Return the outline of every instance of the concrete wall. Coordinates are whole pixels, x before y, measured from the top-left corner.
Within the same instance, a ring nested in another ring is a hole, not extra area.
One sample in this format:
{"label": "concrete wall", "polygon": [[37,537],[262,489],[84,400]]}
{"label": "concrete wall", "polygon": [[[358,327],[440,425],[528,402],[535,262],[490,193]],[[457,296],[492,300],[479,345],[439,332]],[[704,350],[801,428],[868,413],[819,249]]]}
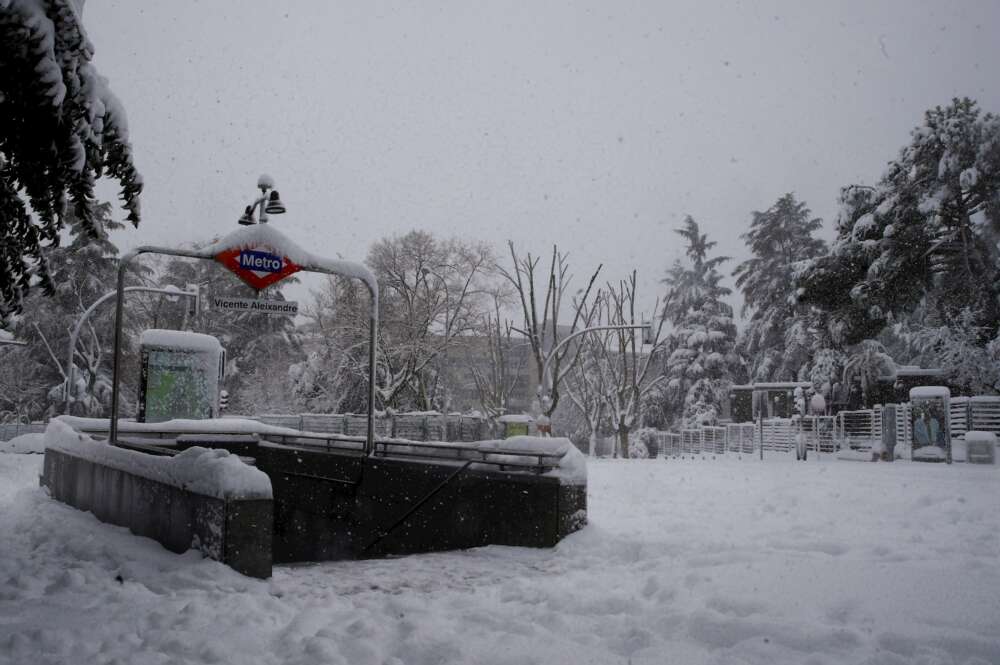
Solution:
{"label": "concrete wall", "polygon": [[[455,473],[462,465],[378,458],[364,458],[354,455],[262,445],[257,452],[257,466],[271,477],[275,506],[275,562],[310,561],[358,558],[469,548],[491,544],[549,548],[586,522],[586,486],[562,485],[556,477],[467,468]],[[415,505],[436,490],[432,497],[397,525],[400,519]]]}
{"label": "concrete wall", "polygon": [[463,467],[462,463],[364,457],[356,453],[307,449],[247,440],[216,442],[190,435],[177,442],[175,449],[198,445],[229,448],[232,452],[255,457],[257,467],[270,477],[274,499],[225,501],[143,478],[55,450],[47,449],[42,482],[56,499],[92,513],[104,522],[125,526],[138,535],[153,538],[175,553],[195,547],[247,575],[268,578],[273,563],[354,559],[476,547],[491,544],[548,548],[586,523],[586,485],[563,485],[558,478],[530,473],[510,473],[498,469]]}
{"label": "concrete wall", "polygon": [[94,514],[101,521],[129,528],[133,533],[154,539],[170,551],[180,553],[194,548],[246,575],[263,578],[271,576],[273,515],[272,501],[266,499],[224,500],[195,493],[52,449],[46,449],[41,483],[55,499]]}

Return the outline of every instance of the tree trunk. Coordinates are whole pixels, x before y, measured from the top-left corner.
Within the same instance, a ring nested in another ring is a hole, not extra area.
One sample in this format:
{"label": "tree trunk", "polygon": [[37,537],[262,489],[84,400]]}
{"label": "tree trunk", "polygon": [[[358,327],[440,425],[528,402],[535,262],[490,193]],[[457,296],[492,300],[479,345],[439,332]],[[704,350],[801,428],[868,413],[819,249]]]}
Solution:
{"label": "tree trunk", "polygon": [[588,457],[594,457],[596,452],[597,434],[596,430],[592,429],[589,436],[588,447]]}
{"label": "tree trunk", "polygon": [[629,458],[629,429],[620,426],[617,433],[618,439],[618,445],[622,452],[622,458],[627,459]]}

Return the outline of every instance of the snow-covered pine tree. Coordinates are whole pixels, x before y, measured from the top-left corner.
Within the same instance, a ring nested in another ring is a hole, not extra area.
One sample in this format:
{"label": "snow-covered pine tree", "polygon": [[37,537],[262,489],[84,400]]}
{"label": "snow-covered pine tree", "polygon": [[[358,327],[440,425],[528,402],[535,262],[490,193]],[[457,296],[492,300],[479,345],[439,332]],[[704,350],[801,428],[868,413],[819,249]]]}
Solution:
{"label": "snow-covered pine tree", "polygon": [[[911,317],[902,328],[901,333],[911,352],[910,362],[918,363],[924,366],[935,366],[944,369],[948,378],[948,384],[966,395],[995,394],[1000,391],[1000,336],[981,323],[981,316],[966,307],[947,325],[928,324]],[[982,340],[992,334],[996,336],[984,346]]]}
{"label": "snow-covered pine tree", "polygon": [[51,295],[53,286],[43,247],[57,245],[69,211],[83,233],[77,238],[98,238],[101,232],[94,197],[95,179],[105,174],[119,181],[128,222],[138,225],[141,179],[133,163],[124,110],[91,63],[94,49],[81,24],[82,0],[3,0],[0,4],[0,130],[0,318],[22,310],[22,300],[35,280]]}
{"label": "snow-covered pine tree", "polygon": [[829,254],[806,262],[797,275],[801,302],[826,310],[829,331],[837,344],[844,346],[875,337],[886,324],[924,304],[932,324],[949,326],[966,309],[976,314],[975,326],[983,330],[982,346],[995,336],[1000,318],[1000,264],[996,237],[1000,229],[1000,117],[981,113],[974,100],[956,99],[947,107],[928,110],[923,124],[912,131],[910,142],[890,164],[875,188],[857,185],[843,188],[837,227],[838,237]]}
{"label": "snow-covered pine tree", "polygon": [[740,340],[741,354],[748,360],[752,381],[789,381],[797,379],[800,368],[808,362],[812,349],[808,308],[796,302],[792,277],[795,263],[826,253],[825,241],[812,236],[821,226],[821,219],[810,217],[810,209],[788,192],[766,211],[753,213],[749,231],[741,235],[752,254],[751,258],[739,264],[733,273],[744,300],[742,315],[751,312],[749,323]]}
{"label": "snow-covered pine tree", "polygon": [[722,300],[732,291],[721,284],[723,276],[719,268],[729,257],[709,257],[709,251],[717,244],[701,232],[695,220],[688,215],[682,228],[675,231],[686,240],[686,264],[679,260],[670,268],[664,281],[668,288],[664,313],[673,325],[668,346],[673,349],[667,361],[668,393],[681,415],[684,426],[712,423],[717,419],[721,402],[726,396],[739,360],[735,352],[736,332],[732,308]]}
{"label": "snow-covered pine tree", "polygon": [[[24,314],[13,317],[12,326],[17,337],[29,342],[29,346],[6,358],[12,365],[36,376],[36,384],[24,391],[22,411],[36,418],[63,412],[63,388],[70,372],[66,364],[69,336],[84,311],[99,298],[114,289],[118,263],[118,250],[108,237],[108,232],[123,226],[111,219],[111,205],[106,202],[94,205],[94,220],[98,233],[95,239],[83,232],[70,211],[67,217],[73,232],[69,244],[48,251],[48,263],[54,286],[51,297],[35,290],[26,298]],[[110,398],[111,348],[114,316],[113,302],[109,301],[104,308],[93,312],[82,332],[74,352],[75,380],[71,393],[71,410],[75,415],[104,416]],[[137,276],[133,270],[127,278],[127,284],[137,284]],[[134,324],[137,318],[131,317],[126,324]],[[134,390],[126,390],[127,395],[135,395]]]}

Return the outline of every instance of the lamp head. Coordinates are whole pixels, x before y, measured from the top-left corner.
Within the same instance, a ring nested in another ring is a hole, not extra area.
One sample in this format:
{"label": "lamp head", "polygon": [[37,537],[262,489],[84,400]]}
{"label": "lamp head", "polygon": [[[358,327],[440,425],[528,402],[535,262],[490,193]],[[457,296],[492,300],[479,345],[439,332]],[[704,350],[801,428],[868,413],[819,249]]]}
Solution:
{"label": "lamp head", "polygon": [[286,208],[280,199],[279,193],[275,190],[272,189],[270,193],[269,198],[265,205],[264,210],[267,214],[282,214],[286,212]]}
{"label": "lamp head", "polygon": [[247,206],[243,215],[239,218],[238,223],[241,225],[253,225],[257,223],[253,217],[253,210],[252,206]]}
{"label": "lamp head", "polygon": [[257,183],[257,187],[263,191],[265,190],[272,189],[276,186],[273,178],[267,174],[261,174],[258,179]]}
{"label": "lamp head", "polygon": [[642,343],[645,345],[651,345],[655,342],[655,337],[652,325],[652,323],[643,322],[642,330]]}

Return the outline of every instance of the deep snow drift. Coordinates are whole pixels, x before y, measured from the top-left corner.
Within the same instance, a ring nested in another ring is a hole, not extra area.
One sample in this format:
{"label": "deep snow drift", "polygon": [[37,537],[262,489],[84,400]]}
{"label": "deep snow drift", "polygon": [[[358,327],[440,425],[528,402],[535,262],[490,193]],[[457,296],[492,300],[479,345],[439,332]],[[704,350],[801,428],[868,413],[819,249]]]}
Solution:
{"label": "deep snow drift", "polygon": [[50,499],[37,486],[41,455],[0,455],[0,663],[320,663],[324,664],[539,663],[813,663],[1000,663],[1000,467],[775,460],[600,461],[589,464],[591,524],[550,551],[497,547],[386,560],[276,568],[272,581],[251,580],[192,552],[179,556]]}

